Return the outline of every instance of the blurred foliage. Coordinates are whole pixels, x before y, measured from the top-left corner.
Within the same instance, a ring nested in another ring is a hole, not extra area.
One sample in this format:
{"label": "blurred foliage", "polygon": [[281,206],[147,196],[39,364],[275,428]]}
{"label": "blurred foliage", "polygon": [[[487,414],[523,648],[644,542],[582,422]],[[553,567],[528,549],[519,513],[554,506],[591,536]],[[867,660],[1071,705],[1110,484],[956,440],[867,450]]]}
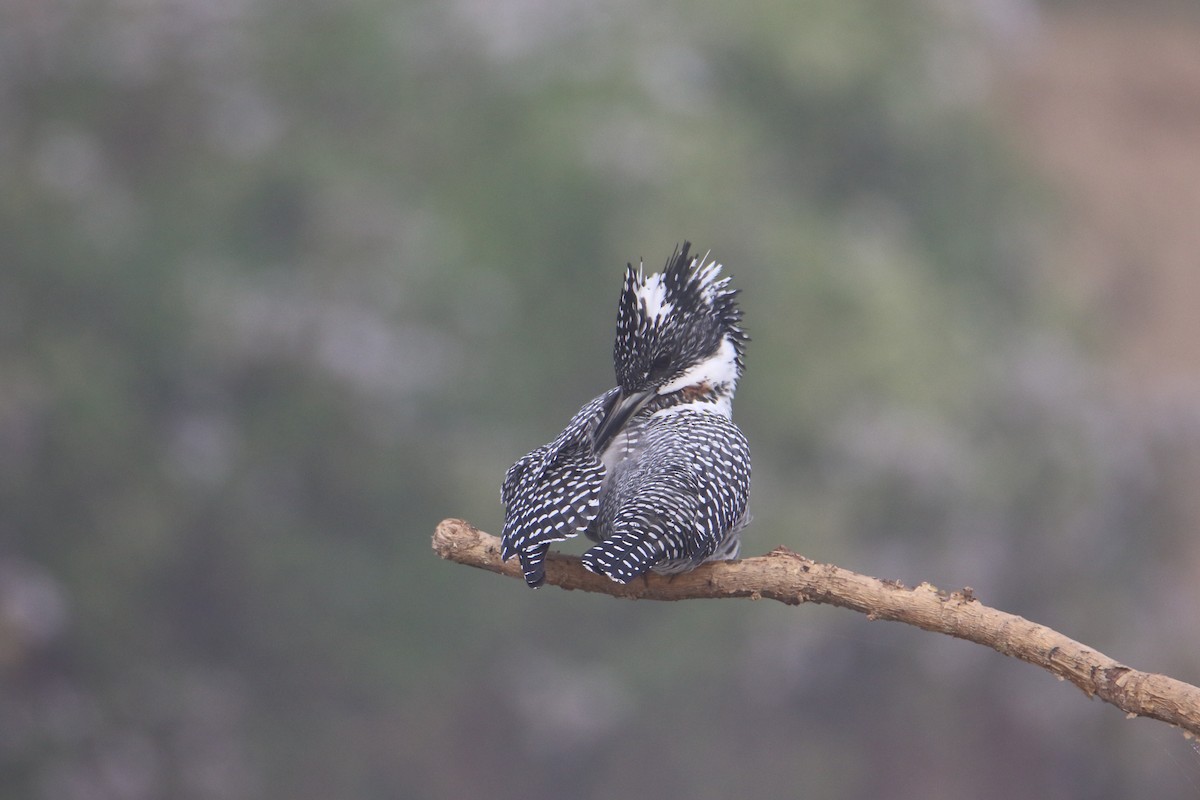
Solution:
{"label": "blurred foliage", "polygon": [[784,610],[730,603],[657,606],[537,591],[434,560],[428,542],[437,519],[453,515],[499,530],[499,480],[510,461],[553,435],[579,404],[611,385],[610,338],[621,265],[642,257],[655,268],[685,236],[730,266],[754,340],[736,411],[756,453],[750,554],[780,544],[889,578],[973,586],[986,601],[1038,619],[1149,669],[1195,663],[1147,608],[1179,532],[1145,470],[1158,451],[1104,400],[1035,261],[1045,208],[980,109],[988,79],[989,17],[942,4],[809,0],[788,5],[378,2],[95,2],[0,6],[0,693],[0,795],[37,798],[613,797],[634,785],[648,797],[772,796],[1183,797],[1189,784],[1161,766],[1169,747],[1027,668],[967,646],[814,609]]}

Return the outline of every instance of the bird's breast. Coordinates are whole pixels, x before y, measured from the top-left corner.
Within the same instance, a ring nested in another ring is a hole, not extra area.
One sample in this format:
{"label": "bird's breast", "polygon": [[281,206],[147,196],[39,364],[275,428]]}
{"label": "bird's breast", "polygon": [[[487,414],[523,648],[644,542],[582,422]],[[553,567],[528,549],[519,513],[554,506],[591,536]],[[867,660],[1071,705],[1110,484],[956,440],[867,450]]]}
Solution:
{"label": "bird's breast", "polygon": [[637,457],[643,449],[641,423],[632,423],[616,435],[601,454],[601,460],[605,468],[605,482],[610,481],[620,465],[624,462]]}

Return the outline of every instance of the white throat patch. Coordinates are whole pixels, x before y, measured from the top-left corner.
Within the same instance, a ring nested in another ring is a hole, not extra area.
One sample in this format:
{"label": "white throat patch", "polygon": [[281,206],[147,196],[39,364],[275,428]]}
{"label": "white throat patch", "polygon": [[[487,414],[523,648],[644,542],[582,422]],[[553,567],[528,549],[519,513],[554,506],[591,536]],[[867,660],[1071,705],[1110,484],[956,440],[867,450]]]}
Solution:
{"label": "white throat patch", "polygon": [[714,354],[671,381],[658,388],[657,394],[666,395],[684,388],[706,382],[714,386],[724,384],[728,385],[728,393],[731,397],[735,389],[738,376],[736,358],[736,350],[732,341],[726,336]]}

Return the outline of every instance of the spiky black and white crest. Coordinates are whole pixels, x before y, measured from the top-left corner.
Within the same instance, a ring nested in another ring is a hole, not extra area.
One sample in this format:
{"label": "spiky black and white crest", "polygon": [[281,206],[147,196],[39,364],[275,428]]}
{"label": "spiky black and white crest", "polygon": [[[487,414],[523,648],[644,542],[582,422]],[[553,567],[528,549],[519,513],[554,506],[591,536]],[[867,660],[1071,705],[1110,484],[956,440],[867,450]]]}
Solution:
{"label": "spiky black and white crest", "polygon": [[704,262],[705,257],[692,258],[689,254],[691,244],[685,241],[668,260],[662,272],[646,276],[642,266],[628,265],[618,309],[614,359],[617,381],[625,391],[637,391],[661,384],[717,352],[724,340],[728,339],[735,351],[737,376],[741,376],[745,343],[748,338],[740,326],[742,314],[735,301],[738,290],[729,289],[729,278],[718,278],[722,266],[715,261]]}

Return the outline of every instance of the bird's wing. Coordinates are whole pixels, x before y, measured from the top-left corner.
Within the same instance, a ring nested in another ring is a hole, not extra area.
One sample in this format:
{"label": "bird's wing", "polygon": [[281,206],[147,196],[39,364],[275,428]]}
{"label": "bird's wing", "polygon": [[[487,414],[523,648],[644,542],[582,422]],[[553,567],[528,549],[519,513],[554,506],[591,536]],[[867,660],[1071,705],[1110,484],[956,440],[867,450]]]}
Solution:
{"label": "bird's wing", "polygon": [[593,445],[595,432],[619,392],[615,388],[584,405],[554,441],[535,450],[516,462],[505,476],[501,493],[507,511],[502,533],[502,559],[506,560],[515,555],[519,557],[526,582],[531,586],[540,586],[544,579],[544,560],[550,544],[583,533],[598,513],[605,468]]}
{"label": "bird's wing", "polygon": [[736,543],[729,543],[746,518],[750,478],[749,448],[743,433],[725,416],[718,414],[680,409],[652,420],[643,435],[646,448],[614,481],[612,493],[605,502],[616,506],[606,510],[606,519],[611,519],[604,541],[588,550],[583,557],[585,567],[623,584],[653,568],[672,570],[693,567],[716,555],[727,557],[736,552]]}

